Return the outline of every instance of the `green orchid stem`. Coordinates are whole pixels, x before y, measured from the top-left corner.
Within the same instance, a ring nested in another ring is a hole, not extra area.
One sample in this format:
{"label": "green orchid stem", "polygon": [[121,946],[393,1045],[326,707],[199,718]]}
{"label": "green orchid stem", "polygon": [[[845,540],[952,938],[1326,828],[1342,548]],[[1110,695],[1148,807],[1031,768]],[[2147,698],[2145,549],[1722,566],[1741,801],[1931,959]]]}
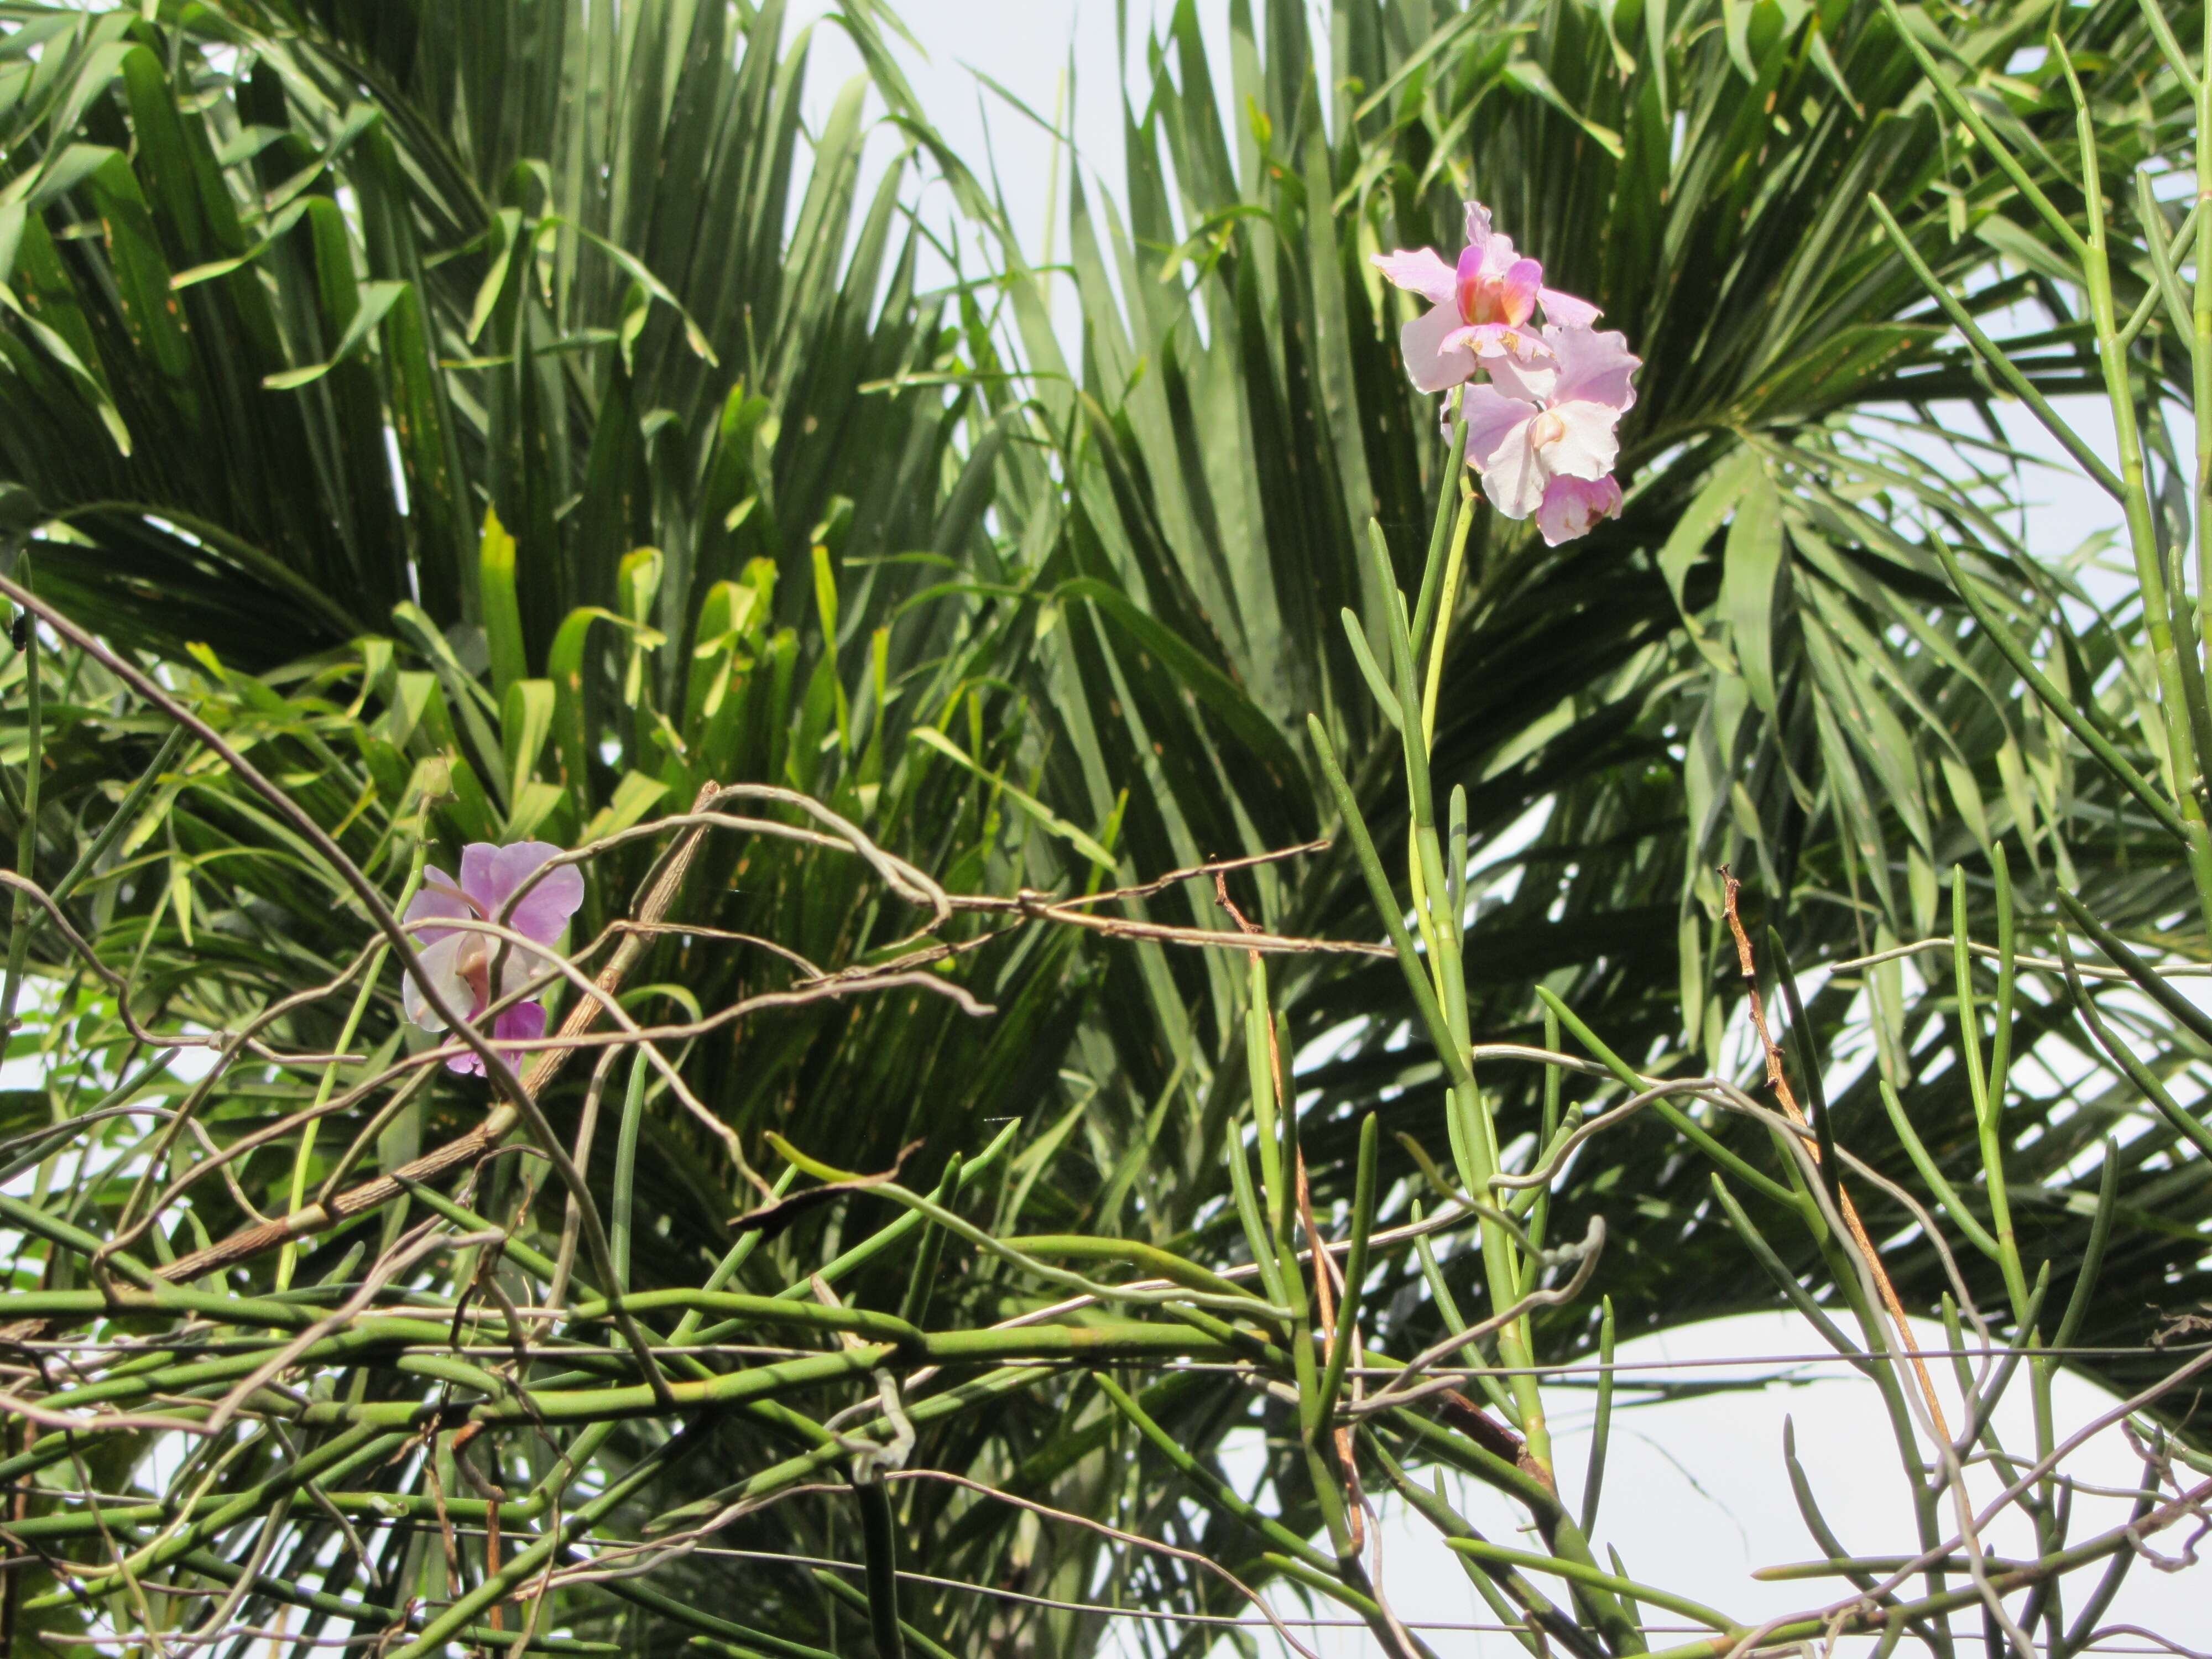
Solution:
{"label": "green orchid stem", "polygon": [[1464,556],[1474,518],[1474,500],[1463,498],[1452,533],[1433,633],[1427,652],[1425,683],[1421,707],[1421,741],[1432,751],[1436,717],[1450,623],[1464,570]]}
{"label": "green orchid stem", "polygon": [[[2206,840],[2204,757],[2197,752],[2196,732],[2209,722],[2201,694],[2194,698],[2179,656],[2136,410],[2136,380],[2117,313],[2112,287],[2103,194],[2097,175],[2098,148],[2091,111],[2063,41],[2054,33],[2049,43],[2074,98],[2083,166],[2090,185],[2081,195],[2089,232],[2078,250],[2118,451],[2124,518],[2142,599],[2143,622],[2154,661],[2167,753],[2169,789],[2195,845]],[[2191,867],[2203,918],[2212,927],[2212,869],[2192,856]]]}
{"label": "green orchid stem", "polygon": [[[26,880],[35,881],[43,750],[43,695],[39,629],[26,617],[22,631],[27,747],[15,870]],[[9,915],[9,939],[4,987],[0,987],[0,1061],[14,1057],[15,1012],[27,965],[33,902],[20,889],[12,896]],[[27,586],[33,580],[27,558],[19,563],[21,581]]]}
{"label": "green orchid stem", "polygon": [[[334,1060],[325,1066],[295,1158],[289,1191],[288,1215],[296,1213],[305,1206],[307,1181],[320,1123],[319,1110],[328,1102],[337,1079],[340,1062]],[[389,954],[389,945],[381,942],[375,945],[333,1050],[343,1054],[352,1044],[369,1003],[376,994],[381,972]],[[410,872],[394,908],[403,917],[420,886],[428,845],[419,836]],[[274,1278],[275,1289],[281,1292],[290,1286],[300,1249],[298,1238],[288,1238],[280,1251]]]}

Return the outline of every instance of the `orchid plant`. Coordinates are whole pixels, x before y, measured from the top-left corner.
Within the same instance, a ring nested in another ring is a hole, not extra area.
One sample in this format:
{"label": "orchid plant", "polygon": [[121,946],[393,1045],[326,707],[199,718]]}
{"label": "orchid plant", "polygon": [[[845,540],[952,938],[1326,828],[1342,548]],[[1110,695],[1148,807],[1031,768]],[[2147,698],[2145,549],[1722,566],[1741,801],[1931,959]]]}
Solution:
{"label": "orchid plant", "polygon": [[[1618,452],[1617,425],[1636,400],[1632,379],[1642,361],[1627,350],[1624,334],[1594,328],[1601,310],[1583,299],[1544,286],[1541,264],[1518,253],[1510,238],[1495,231],[1488,209],[1472,200],[1466,204],[1467,245],[1452,264],[1430,248],[1374,255],[1372,264],[1393,285],[1430,300],[1432,308],[1401,331],[1401,349],[1408,374],[1419,390],[1443,394],[1443,416],[1467,422],[1465,460],[1478,471],[1484,495],[1504,516],[1519,521],[1534,515],[1547,544],[1577,538],[1621,508],[1622,492],[1612,472]],[[1530,325],[1540,307],[1544,319],[1540,329]]]}

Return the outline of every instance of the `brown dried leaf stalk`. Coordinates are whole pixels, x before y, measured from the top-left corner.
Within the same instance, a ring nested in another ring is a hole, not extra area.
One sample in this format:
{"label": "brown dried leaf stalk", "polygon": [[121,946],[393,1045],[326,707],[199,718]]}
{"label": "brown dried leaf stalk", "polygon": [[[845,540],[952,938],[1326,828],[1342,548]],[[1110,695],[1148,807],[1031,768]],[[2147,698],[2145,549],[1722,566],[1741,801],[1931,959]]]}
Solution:
{"label": "brown dried leaf stalk", "polygon": [[[1759,990],[1756,962],[1738,910],[1739,879],[1724,866],[1721,869],[1724,915],[1734,938],[1753,1026],[1762,1046],[1768,1079],[1786,1115],[1800,1128],[1810,1126],[1794,1096],[1780,1049],[1770,1032]],[[1952,1436],[1930,1376],[1910,1328],[1907,1314],[1850,1195],[1838,1176],[1836,1192],[1840,1213],[1866,1261],[1901,1343],[1908,1354],[1938,1434],[1948,1442]],[[1816,1139],[1808,1148],[1815,1164],[1820,1160],[1820,1146]]]}

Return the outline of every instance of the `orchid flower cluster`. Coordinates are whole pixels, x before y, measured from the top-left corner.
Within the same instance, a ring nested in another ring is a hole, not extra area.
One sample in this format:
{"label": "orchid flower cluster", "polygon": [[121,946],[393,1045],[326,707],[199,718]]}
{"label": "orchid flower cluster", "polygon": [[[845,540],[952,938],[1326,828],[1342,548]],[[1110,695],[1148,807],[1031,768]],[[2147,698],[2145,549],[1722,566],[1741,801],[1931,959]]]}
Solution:
{"label": "orchid flower cluster", "polygon": [[[585,896],[583,876],[572,863],[553,869],[516,900],[520,887],[562,850],[550,843],[527,841],[501,847],[487,842],[469,843],[463,850],[459,879],[434,866],[425,872],[423,884],[406,909],[404,924],[416,944],[422,972],[434,983],[443,1000],[476,1024],[493,1002],[523,988],[552,965],[548,957],[483,930],[439,925],[446,921],[495,924],[547,948],[556,945]],[[532,1041],[544,1036],[548,1018],[542,1001],[532,997],[500,1011],[490,1034],[496,1044]],[[427,1031],[441,1031],[445,1026],[411,972],[404,981],[403,1006],[407,1019]],[[483,1062],[477,1054],[464,1052],[446,1062],[453,1072],[483,1075]],[[495,992],[490,976],[504,947],[505,958]]]}
{"label": "orchid flower cluster", "polygon": [[[1424,392],[1443,392],[1447,422],[1455,409],[1467,422],[1466,459],[1479,473],[1483,493],[1501,514],[1517,521],[1534,515],[1547,544],[1576,539],[1620,509],[1623,495],[1612,471],[1618,452],[1617,424],[1636,399],[1632,379],[1641,364],[1619,332],[1595,329],[1600,309],[1578,297],[1544,286],[1540,264],[1517,254],[1510,239],[1492,230],[1489,210],[1471,201],[1466,206],[1467,245],[1454,266],[1429,248],[1373,256],[1372,264],[1395,286],[1426,297],[1433,309],[1407,325],[1401,336],[1401,353],[1413,383]],[[1542,326],[1530,325],[1540,307]]]}

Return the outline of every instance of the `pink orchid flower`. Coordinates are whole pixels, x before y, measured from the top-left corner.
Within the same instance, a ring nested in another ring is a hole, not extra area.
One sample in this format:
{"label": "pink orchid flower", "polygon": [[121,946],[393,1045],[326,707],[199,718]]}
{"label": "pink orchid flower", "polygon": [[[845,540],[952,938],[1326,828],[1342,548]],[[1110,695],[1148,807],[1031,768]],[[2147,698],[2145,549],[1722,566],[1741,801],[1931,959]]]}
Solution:
{"label": "pink orchid flower", "polygon": [[1556,476],[1547,483],[1535,518],[1547,544],[1555,546],[1585,535],[1600,522],[1620,513],[1623,494],[1617,480],[1610,473],[1594,481],[1565,475]]}
{"label": "pink orchid flower", "polygon": [[1490,213],[1480,203],[1469,202],[1466,209],[1468,245],[1453,267],[1431,249],[1402,250],[1372,257],[1371,263],[1392,284],[1429,299],[1433,309],[1405,326],[1401,336],[1401,354],[1414,385],[1422,392],[1440,392],[1470,380],[1484,360],[1536,362],[1550,356],[1545,339],[1527,325],[1540,304],[1547,325],[1587,327],[1600,315],[1598,308],[1575,296],[1543,286],[1540,264],[1517,255],[1510,239],[1492,230]]}
{"label": "pink orchid flower", "polygon": [[[1595,483],[1608,477],[1618,454],[1617,422],[1636,400],[1632,379],[1642,361],[1628,352],[1620,333],[1548,325],[1542,334],[1552,361],[1540,365],[1502,361],[1492,366],[1491,384],[1467,386],[1459,395],[1467,428],[1467,459],[1480,473],[1484,495],[1507,518],[1523,520],[1543,506],[1555,480],[1569,478]],[[1553,525],[1563,530],[1597,499],[1569,493],[1562,490],[1553,508]]]}
{"label": "pink orchid flower", "polygon": [[[422,971],[446,1002],[476,1024],[493,1000],[520,988],[551,965],[548,957],[485,933],[435,926],[443,918],[501,923],[530,940],[551,947],[558,939],[585,896],[583,878],[574,866],[562,866],[538,883],[504,917],[501,913],[522,884],[562,849],[544,842],[524,842],[506,847],[477,842],[464,848],[459,880],[431,867],[404,919],[416,945]],[[515,1004],[497,1015],[491,1035],[498,1042],[529,1041],[544,1036],[547,1017],[542,1001],[533,999]],[[410,973],[403,986],[403,1007],[408,1019],[428,1031],[443,1030],[446,1024],[430,1006],[416,978]],[[482,1058],[465,1053],[447,1061],[454,1072],[483,1075]],[[496,994],[489,975],[504,944],[507,956]]]}

